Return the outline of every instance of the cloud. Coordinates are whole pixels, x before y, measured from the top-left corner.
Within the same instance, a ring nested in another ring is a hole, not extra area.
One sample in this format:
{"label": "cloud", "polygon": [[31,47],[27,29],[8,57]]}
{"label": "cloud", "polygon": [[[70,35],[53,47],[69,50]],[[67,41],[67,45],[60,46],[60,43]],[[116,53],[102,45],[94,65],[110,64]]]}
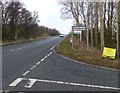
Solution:
{"label": "cloud", "polygon": [[66,20],[66,21],[60,18],[61,15],[60,10],[61,6],[57,3],[57,0],[19,0],[25,4],[27,9],[31,11],[31,12],[35,10],[37,11],[39,15],[39,19],[40,21],[39,25],[43,25],[51,28],[55,28],[61,32],[62,33],[68,33],[71,29],[72,20]]}

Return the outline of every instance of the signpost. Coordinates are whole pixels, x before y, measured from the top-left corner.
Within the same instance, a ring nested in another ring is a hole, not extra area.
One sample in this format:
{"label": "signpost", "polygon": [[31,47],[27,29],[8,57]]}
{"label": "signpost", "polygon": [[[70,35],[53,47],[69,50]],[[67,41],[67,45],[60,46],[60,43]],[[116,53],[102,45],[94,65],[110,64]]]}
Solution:
{"label": "signpost", "polygon": [[80,36],[80,43],[82,40],[82,31],[86,30],[85,29],[85,27],[81,26],[72,26],[72,49],[73,47],[73,34],[76,33],[78,34],[79,32]]}
{"label": "signpost", "polygon": [[85,27],[79,26],[72,26],[72,31],[81,31],[85,30]]}

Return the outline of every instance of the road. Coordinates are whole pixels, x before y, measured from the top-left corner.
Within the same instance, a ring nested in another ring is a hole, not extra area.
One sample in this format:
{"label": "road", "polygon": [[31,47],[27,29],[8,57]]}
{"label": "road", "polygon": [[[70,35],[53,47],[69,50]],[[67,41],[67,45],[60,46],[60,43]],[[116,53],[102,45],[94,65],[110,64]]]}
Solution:
{"label": "road", "polygon": [[42,40],[40,40],[24,43],[6,46],[3,47],[2,60],[2,80],[3,90],[16,91],[116,91],[119,89],[118,82],[118,71],[111,70],[98,68],[91,66],[75,62],[63,58],[56,54],[53,50],[55,45],[59,43],[64,38],[56,37],[52,37]]}

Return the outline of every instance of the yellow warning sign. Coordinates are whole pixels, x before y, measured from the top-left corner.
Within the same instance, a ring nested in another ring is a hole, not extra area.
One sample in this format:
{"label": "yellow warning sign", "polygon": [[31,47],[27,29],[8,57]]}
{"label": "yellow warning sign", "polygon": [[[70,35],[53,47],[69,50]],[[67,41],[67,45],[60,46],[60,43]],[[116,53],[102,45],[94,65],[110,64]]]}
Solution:
{"label": "yellow warning sign", "polygon": [[116,49],[112,48],[110,48],[104,47],[104,48],[103,52],[102,57],[107,57],[113,59],[115,59],[116,53]]}

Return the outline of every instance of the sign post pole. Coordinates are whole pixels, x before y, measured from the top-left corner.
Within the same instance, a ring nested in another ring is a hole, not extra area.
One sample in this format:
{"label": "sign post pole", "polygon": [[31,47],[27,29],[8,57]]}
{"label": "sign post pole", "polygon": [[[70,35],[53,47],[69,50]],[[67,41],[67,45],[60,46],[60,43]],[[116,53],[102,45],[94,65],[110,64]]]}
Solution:
{"label": "sign post pole", "polygon": [[73,41],[74,43],[73,36],[74,32],[72,28],[71,36],[72,40],[72,50],[73,48]]}
{"label": "sign post pole", "polygon": [[[82,31],[85,30],[85,27],[81,26],[72,26],[72,34],[74,34],[74,31],[76,31],[80,33],[80,44],[82,41]],[[73,39],[73,35],[72,36],[72,41]],[[72,47],[73,47],[73,46],[72,45]]]}
{"label": "sign post pole", "polygon": [[82,41],[82,32],[80,30],[80,44]]}

